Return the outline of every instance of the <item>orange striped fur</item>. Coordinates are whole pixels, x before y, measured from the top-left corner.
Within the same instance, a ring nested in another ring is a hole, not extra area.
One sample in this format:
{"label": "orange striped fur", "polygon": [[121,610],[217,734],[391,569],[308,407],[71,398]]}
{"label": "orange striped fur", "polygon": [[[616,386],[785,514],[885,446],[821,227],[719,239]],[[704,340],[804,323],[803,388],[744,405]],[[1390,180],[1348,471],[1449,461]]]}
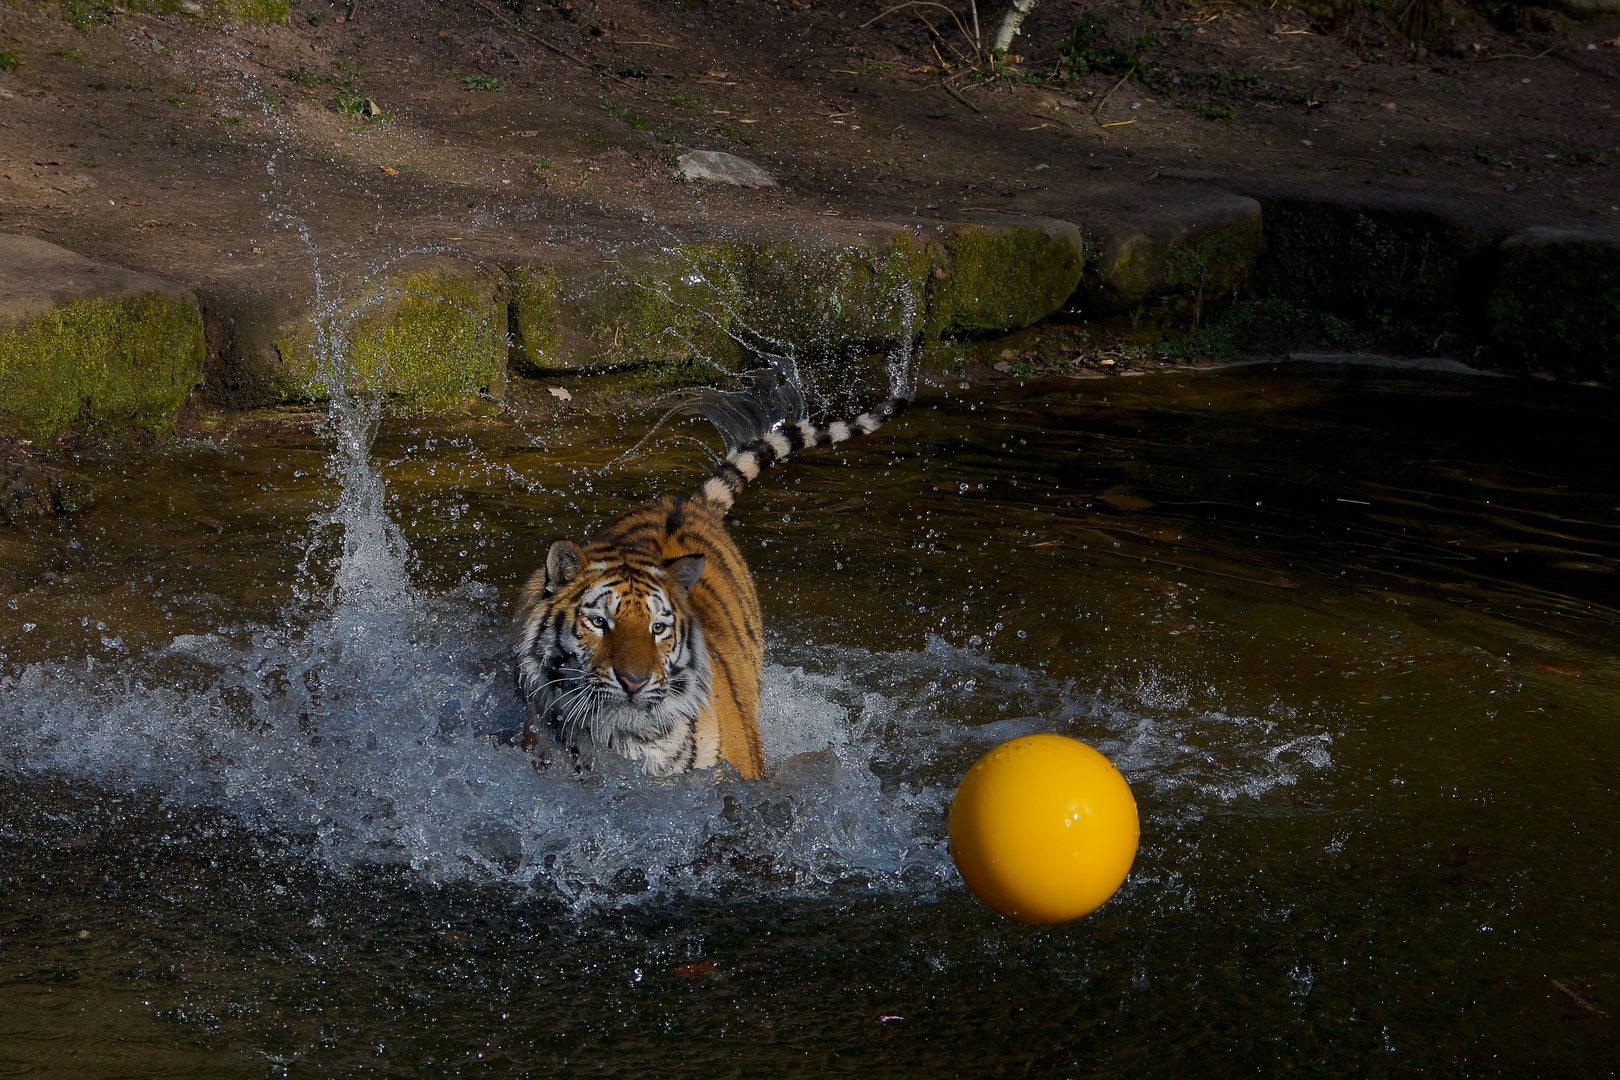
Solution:
{"label": "orange striped fur", "polygon": [[875,430],[906,404],[898,398],[849,422],[784,424],[728,454],[694,497],[664,496],[621,513],[582,545],[564,539],[551,545],[545,565],[522,588],[515,619],[517,685],[529,707],[522,746],[534,751],[546,729],[567,746],[591,742],[639,762],[648,775],[669,775],[729,762],[745,780],[764,777],[764,757],[758,726],[764,632],[756,589],[745,560],[725,530],[723,516],[750,479],[798,448],[834,443]]}

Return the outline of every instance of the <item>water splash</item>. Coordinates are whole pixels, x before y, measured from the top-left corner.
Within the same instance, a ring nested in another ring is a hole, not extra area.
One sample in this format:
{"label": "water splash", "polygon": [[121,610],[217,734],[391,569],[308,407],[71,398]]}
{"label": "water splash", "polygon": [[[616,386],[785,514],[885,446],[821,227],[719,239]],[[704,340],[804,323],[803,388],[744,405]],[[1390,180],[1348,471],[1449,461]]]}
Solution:
{"label": "water splash", "polygon": [[[919,652],[876,653],[838,645],[782,650],[766,670],[762,727],[772,781],[747,783],[708,773],[652,782],[610,757],[582,776],[556,767],[540,770],[496,733],[520,720],[501,649],[503,612],[492,590],[477,584],[415,601],[408,612],[350,609],[345,637],[317,620],[306,629],[260,628],[245,645],[212,635],[178,638],[157,654],[93,674],[71,664],[35,665],[0,683],[5,768],[27,773],[54,773],[116,787],[148,787],[185,806],[218,808],[253,828],[302,839],[328,866],[398,865],[430,881],[468,880],[520,884],[583,906],[753,890],[816,895],[847,888],[925,893],[956,881],[943,844],[944,811],[956,776],[992,743],[1033,731],[1056,731],[1088,739],[1120,762],[1150,814],[1171,822],[1300,781],[1330,765],[1324,733],[1288,721],[1234,718],[1224,714],[1164,715],[935,641]],[[142,676],[155,668],[170,676],[161,684]]]}

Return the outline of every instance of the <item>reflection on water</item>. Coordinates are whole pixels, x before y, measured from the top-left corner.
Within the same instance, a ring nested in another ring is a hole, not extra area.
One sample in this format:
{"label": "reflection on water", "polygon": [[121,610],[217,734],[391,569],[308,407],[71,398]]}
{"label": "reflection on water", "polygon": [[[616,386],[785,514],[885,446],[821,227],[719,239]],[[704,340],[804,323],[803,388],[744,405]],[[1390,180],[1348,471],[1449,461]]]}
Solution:
{"label": "reflection on water", "polygon": [[[1615,815],[1616,407],[1601,393],[1414,373],[1256,370],[945,390],[877,436],[792,460],[745,494],[733,529],[758,572],[771,635],[764,722],[772,782],[647,781],[606,762],[585,777],[537,771],[499,735],[518,721],[503,650],[509,599],[550,542],[655,491],[694,487],[706,453],[677,427],[628,462],[605,468],[653,419],[582,421],[538,434],[500,422],[384,426],[370,462],[329,463],[327,442],[285,434],[188,446],[102,469],[103,497],[83,519],[39,523],[0,538],[13,604],[0,609],[0,852],[0,1063],[106,1075],[554,1074],[588,1068],[630,1074],[1181,1075],[1231,1060],[1233,1072],[1520,1074],[1612,1068],[1620,979],[1603,927],[1616,917],[1608,833]],[[965,895],[943,849],[943,810],[957,777],[990,744],[1034,730],[1071,732],[1109,753],[1129,776],[1143,809],[1143,851],[1121,896],[1080,924],[1037,930],[1000,921]]]}

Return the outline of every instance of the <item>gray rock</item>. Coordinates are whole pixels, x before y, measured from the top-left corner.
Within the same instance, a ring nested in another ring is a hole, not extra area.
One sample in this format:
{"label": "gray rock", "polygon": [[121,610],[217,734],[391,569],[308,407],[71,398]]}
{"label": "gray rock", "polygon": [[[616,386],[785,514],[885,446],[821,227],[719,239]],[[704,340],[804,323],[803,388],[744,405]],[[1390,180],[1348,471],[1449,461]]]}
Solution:
{"label": "gray rock", "polygon": [[678,156],[677,162],[681,178],[690,181],[706,181],[758,188],[777,186],[777,182],[759,166],[741,157],[723,152],[709,151],[692,151]]}

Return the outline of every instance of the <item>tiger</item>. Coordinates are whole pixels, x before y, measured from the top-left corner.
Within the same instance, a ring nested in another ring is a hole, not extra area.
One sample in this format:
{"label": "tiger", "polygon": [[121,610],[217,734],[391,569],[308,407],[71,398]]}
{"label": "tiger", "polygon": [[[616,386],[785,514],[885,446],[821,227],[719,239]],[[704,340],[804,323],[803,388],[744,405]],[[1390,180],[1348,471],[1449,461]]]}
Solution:
{"label": "tiger", "polygon": [[877,430],[909,404],[897,396],[851,420],[819,425],[808,420],[780,423],[728,453],[692,497],[661,496],[620,513],[581,544],[566,538],[550,544],[544,563],[522,586],[514,616],[515,681],[528,713],[518,741],[525,752],[536,753],[548,728],[555,744],[577,752],[587,743],[638,762],[645,776],[665,777],[728,763],[744,779],[764,779],[765,763],[758,723],[764,646],[760,605],[751,571],[725,527],[725,516],[749,481],[796,450],[839,443]]}

